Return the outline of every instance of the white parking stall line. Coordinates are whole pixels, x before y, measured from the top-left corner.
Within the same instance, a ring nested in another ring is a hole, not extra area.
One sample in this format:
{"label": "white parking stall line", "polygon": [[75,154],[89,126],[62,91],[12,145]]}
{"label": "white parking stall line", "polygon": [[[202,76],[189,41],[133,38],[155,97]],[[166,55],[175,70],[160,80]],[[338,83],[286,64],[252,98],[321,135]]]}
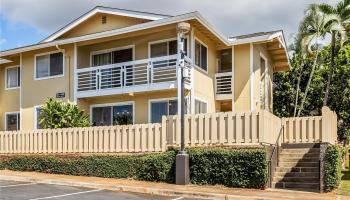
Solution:
{"label": "white parking stall line", "polygon": [[58,198],[63,197],[76,195],[95,192],[102,191],[99,189],[95,190],[83,191],[82,192],[70,193],[62,195],[53,196],[45,197],[30,199],[28,200],[40,200],[47,199]]}
{"label": "white parking stall line", "polygon": [[0,186],[0,188],[4,188],[15,187],[21,186],[34,185],[38,183],[27,183],[25,184],[18,184],[10,185]]}
{"label": "white parking stall line", "polygon": [[171,200],[180,200],[184,198],[185,197],[180,197],[176,198]]}

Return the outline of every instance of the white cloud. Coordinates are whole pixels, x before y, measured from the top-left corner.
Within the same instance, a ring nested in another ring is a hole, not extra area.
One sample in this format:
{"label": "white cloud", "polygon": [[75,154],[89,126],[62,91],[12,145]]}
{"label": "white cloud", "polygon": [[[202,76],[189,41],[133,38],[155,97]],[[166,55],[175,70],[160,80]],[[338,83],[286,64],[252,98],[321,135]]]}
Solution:
{"label": "white cloud", "polygon": [[15,22],[23,22],[49,34],[55,31],[94,7],[98,5],[144,11],[176,15],[196,10],[200,11],[211,23],[228,36],[262,31],[266,31],[280,29],[284,29],[287,39],[293,33],[297,31],[298,24],[303,15],[304,10],[308,4],[318,2],[334,3],[337,0],[264,0],[266,1],[258,0],[184,0],[110,0],[49,0],[1,0],[0,5],[1,13],[9,19]]}

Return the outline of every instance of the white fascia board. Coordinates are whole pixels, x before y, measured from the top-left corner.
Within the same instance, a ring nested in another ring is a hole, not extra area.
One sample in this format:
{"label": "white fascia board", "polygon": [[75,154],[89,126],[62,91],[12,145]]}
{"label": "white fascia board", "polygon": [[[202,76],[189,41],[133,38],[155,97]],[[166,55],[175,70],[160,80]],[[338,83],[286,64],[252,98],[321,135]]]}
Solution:
{"label": "white fascia board", "polygon": [[102,13],[116,15],[130,17],[144,19],[153,20],[157,20],[165,18],[165,16],[163,17],[158,16],[160,15],[152,14],[147,14],[124,10],[118,10],[110,8],[100,8],[98,7],[82,16],[72,23],[63,28],[47,38],[40,42],[40,43],[52,41],[65,33],[69,31],[94,15],[98,13]]}
{"label": "white fascia board", "polygon": [[[23,52],[45,48],[54,46],[58,45],[62,45],[91,40],[118,35],[152,28],[171,24],[179,22],[184,21],[195,19],[202,23],[210,30],[214,30],[214,28],[205,21],[203,21],[203,18],[199,16],[198,12],[189,13],[172,17],[162,19],[141,24],[139,24],[123,28],[108,31],[97,33],[81,36],[70,38],[65,39],[57,40],[50,42],[41,43],[23,47],[9,50],[0,52],[0,57],[6,56]],[[225,44],[230,45],[227,39],[222,38],[221,34],[216,33],[214,32],[215,35],[222,40]]]}

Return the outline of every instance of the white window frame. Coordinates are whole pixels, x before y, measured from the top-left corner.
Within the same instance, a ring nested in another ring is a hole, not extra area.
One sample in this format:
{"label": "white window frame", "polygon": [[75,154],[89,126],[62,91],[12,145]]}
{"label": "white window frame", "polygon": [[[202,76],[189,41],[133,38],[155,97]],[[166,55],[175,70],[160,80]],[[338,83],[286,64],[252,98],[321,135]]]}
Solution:
{"label": "white window frame", "polygon": [[43,106],[44,105],[37,105],[35,106],[34,107],[34,130],[37,130],[38,129],[37,125],[38,123],[37,108],[39,108]]}
{"label": "white window frame", "polygon": [[[133,111],[133,124],[135,124],[135,117],[136,119],[135,112],[135,101],[123,101],[125,102],[110,103],[98,104],[94,104],[90,105],[90,124],[92,124],[92,120],[93,114],[92,115],[93,108],[106,107],[120,106],[127,105],[132,105]],[[111,119],[113,119],[113,112],[111,112]]]}
{"label": "white window frame", "polygon": [[[56,51],[52,51],[43,53],[37,54],[34,55],[34,80],[44,80],[49,79],[60,78],[65,76],[65,53],[61,51],[57,50]],[[36,65],[37,59],[37,57],[47,55],[53,54],[55,53],[62,53],[63,64],[62,68],[63,66],[62,74],[53,76],[42,77],[38,78],[37,75],[37,69],[36,71],[37,67]]]}
{"label": "white window frame", "polygon": [[[118,47],[108,49],[104,49],[95,51],[91,51],[90,54],[90,67],[94,66],[91,64],[93,64],[93,56],[96,55],[106,53],[112,53],[113,51],[129,49],[132,49],[132,55],[133,53],[132,57],[133,57],[132,59],[134,62],[135,58],[135,44],[131,44],[133,45],[130,45]],[[113,59],[112,56],[111,59]],[[97,66],[95,66],[95,67],[99,67]]]}
{"label": "white window frame", "polygon": [[[151,45],[156,44],[172,41],[176,40],[174,41],[178,42],[177,39],[177,37],[172,37],[174,38],[169,38],[160,40],[156,40],[148,42],[148,57],[150,60],[151,56]],[[190,52],[189,51],[189,36],[186,37],[187,41],[187,45],[186,46],[188,51],[187,54],[188,56]],[[166,47],[168,47],[167,50],[167,56],[169,56],[169,46]]]}
{"label": "white window frame", "polygon": [[[208,106],[208,101],[198,97],[195,97],[195,102],[196,100],[206,104],[206,108],[207,112],[206,113],[209,113],[208,110],[209,104]],[[201,113],[201,114],[205,114],[205,113]],[[195,105],[194,106],[195,108]]]}
{"label": "white window frame", "polygon": [[[194,56],[194,61],[193,65],[199,70],[206,73],[207,74],[208,74],[209,68],[209,49],[207,45],[198,38],[196,37],[194,37],[194,53],[193,58]],[[195,62],[196,58],[196,54],[195,52],[196,44],[195,46],[196,41],[198,42],[207,48],[207,70],[205,70],[199,66],[198,65],[197,66]]]}
{"label": "white window frame", "polygon": [[[14,65],[16,66],[9,66],[5,68],[5,90],[9,90],[18,89],[21,87],[21,80],[18,80],[19,82],[19,86],[13,87],[8,87],[7,82],[8,77],[7,70],[13,68],[18,68],[19,72],[20,73],[21,73],[20,70],[20,66],[18,65]],[[20,79],[20,77],[18,78]]]}
{"label": "white window frame", "polygon": [[[178,100],[178,98],[176,97],[173,97],[169,98],[165,98],[149,99],[148,102],[148,122],[151,123],[152,123],[151,120],[152,122],[151,117],[152,113],[150,112],[152,111],[151,108],[152,103],[163,102],[167,101],[169,103],[170,100]],[[168,114],[169,112],[169,104],[168,106]]]}
{"label": "white window frame", "polygon": [[13,112],[5,112],[4,115],[5,116],[4,119],[5,117],[4,121],[5,125],[4,128],[5,126],[5,131],[8,131],[7,119],[7,115],[12,115],[16,114],[18,116],[19,114],[19,118],[17,118],[17,130],[20,130],[20,126],[18,126],[18,122],[19,124],[20,122],[21,115],[20,117],[20,111],[17,111]]}

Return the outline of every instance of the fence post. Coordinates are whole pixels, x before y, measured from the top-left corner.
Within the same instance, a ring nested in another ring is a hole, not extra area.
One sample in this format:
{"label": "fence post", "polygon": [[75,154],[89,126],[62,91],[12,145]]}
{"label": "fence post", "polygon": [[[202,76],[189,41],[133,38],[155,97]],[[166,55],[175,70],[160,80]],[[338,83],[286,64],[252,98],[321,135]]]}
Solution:
{"label": "fence post", "polygon": [[169,138],[167,131],[168,130],[167,125],[167,118],[166,116],[162,116],[161,132],[161,151],[166,151],[167,147],[167,138]]}
{"label": "fence post", "polygon": [[332,144],[333,144],[336,142],[337,130],[336,125],[337,127],[337,120],[335,114],[329,109],[330,108],[325,106],[323,107],[322,108],[322,131],[321,140],[322,142],[326,142]]}
{"label": "fence post", "polygon": [[260,143],[265,142],[265,129],[264,116],[265,118],[264,113],[265,115],[264,110],[260,110],[258,113],[259,117],[259,123],[258,121],[259,125],[259,129],[258,132],[259,130],[258,140],[259,140],[258,142]]}

